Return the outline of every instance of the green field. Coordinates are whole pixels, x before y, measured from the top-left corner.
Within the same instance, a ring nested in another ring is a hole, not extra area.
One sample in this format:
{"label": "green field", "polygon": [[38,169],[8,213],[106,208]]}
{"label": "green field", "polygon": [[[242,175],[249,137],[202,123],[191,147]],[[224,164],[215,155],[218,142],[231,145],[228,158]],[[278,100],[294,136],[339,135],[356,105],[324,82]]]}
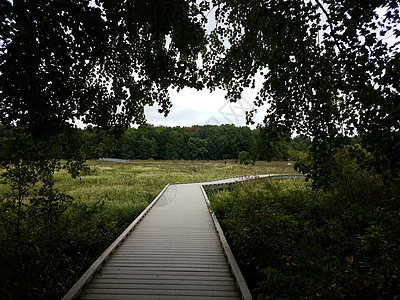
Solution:
{"label": "green field", "polygon": [[85,202],[95,202],[103,199],[110,206],[128,205],[133,203],[152,200],[162,189],[167,183],[190,182],[205,181],[215,179],[245,175],[293,173],[296,173],[291,165],[286,162],[279,161],[271,162],[258,162],[254,165],[245,165],[236,163],[233,161],[218,161],[186,161],[182,160],[174,161],[131,161],[127,163],[104,162],[95,160],[87,161],[87,164],[91,169],[78,179],[73,179],[64,171],[58,172],[55,176],[56,186],[59,190]]}

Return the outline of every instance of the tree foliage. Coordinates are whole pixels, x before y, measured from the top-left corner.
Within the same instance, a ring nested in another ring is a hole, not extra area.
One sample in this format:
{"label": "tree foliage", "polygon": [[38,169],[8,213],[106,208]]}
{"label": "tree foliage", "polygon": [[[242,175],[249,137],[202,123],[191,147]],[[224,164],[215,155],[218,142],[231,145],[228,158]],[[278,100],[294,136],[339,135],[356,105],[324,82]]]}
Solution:
{"label": "tree foliage", "polygon": [[88,0],[66,1],[29,1],[19,0],[13,1],[1,0],[1,8],[0,47],[1,124],[25,126],[37,135],[53,132],[58,132],[76,118],[103,127],[126,125],[132,122],[142,122],[144,118],[143,108],[147,104],[160,103],[162,113],[167,114],[171,104],[168,95],[167,88],[171,86],[179,88],[186,86],[199,87],[199,71],[195,62],[199,52],[204,47],[205,38],[203,25],[204,19],[194,1],[115,1],[95,0],[95,5]]}
{"label": "tree foliage", "polygon": [[294,132],[312,137],[312,147],[309,153],[312,160],[311,168],[307,170],[313,178],[316,185],[327,185],[332,171],[333,156],[347,140],[343,138],[359,133],[364,147],[374,155],[373,165],[383,173],[397,176],[400,169],[398,157],[400,150],[400,106],[399,91],[400,57],[399,36],[400,4],[396,1],[336,1],[332,0],[294,1],[234,1],[212,0],[217,26],[210,35],[210,49],[206,62],[213,75],[207,84],[211,87],[220,86],[227,90],[226,98],[231,101],[237,101],[245,87],[254,86],[257,73],[264,80],[255,100],[256,105],[268,104],[264,122],[273,135],[276,131],[283,135]]}

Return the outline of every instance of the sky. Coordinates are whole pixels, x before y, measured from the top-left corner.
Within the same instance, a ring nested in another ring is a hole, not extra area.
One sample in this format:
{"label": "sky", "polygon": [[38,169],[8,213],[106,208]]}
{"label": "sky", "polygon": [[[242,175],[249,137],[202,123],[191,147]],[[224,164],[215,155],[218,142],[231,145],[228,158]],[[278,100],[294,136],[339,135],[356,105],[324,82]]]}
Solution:
{"label": "sky", "polygon": [[[226,92],[220,89],[211,93],[207,90],[198,91],[194,89],[186,88],[182,90],[178,93],[174,90],[170,90],[171,101],[173,105],[167,118],[157,112],[158,106],[151,107],[147,106],[145,112],[147,119],[147,123],[157,126],[181,126],[204,125],[210,125],[233,124],[236,126],[246,126],[246,118],[245,112],[254,108],[253,102],[259,87],[254,89],[247,89],[242,93],[242,97],[237,103],[231,103],[224,98]],[[262,124],[264,108],[258,108],[258,111],[254,118],[255,124],[249,127],[255,128],[258,122]]]}

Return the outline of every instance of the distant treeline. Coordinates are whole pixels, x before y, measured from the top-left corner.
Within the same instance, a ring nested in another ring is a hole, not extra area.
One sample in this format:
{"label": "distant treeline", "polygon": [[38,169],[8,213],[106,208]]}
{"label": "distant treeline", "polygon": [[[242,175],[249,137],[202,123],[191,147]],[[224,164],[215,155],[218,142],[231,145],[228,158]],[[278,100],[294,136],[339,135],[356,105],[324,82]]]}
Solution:
{"label": "distant treeline", "polygon": [[96,129],[89,126],[85,129],[80,130],[85,146],[86,158],[115,157],[126,159],[147,159],[168,160],[185,159],[190,160],[205,159],[209,160],[232,159],[237,159],[240,152],[244,151],[249,152],[254,159],[263,160],[297,160],[308,149],[309,141],[301,137],[289,138],[281,138],[276,142],[266,144],[262,139],[259,129],[252,130],[247,127],[237,127],[233,125],[210,125],[186,127],[169,127],[147,125],[137,128],[129,128],[116,137],[103,130]]}

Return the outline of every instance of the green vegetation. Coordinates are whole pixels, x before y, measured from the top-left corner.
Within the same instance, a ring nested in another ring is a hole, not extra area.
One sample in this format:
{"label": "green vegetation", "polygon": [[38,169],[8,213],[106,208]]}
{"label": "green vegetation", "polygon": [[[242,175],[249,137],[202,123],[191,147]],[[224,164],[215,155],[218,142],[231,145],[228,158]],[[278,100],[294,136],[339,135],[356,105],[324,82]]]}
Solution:
{"label": "green vegetation", "polygon": [[48,197],[40,196],[39,190],[43,184],[39,182],[28,189],[20,202],[14,202],[9,184],[4,183],[0,185],[0,293],[4,299],[54,299],[64,294],[97,257],[155,197],[167,183],[199,181],[250,174],[273,173],[289,173],[295,170],[284,162],[260,162],[253,166],[243,166],[230,161],[190,161],[133,161],[127,164],[93,161],[86,162],[90,169],[86,168],[79,178],[73,180],[67,170],[61,169],[54,174],[54,187]]}
{"label": "green vegetation", "polygon": [[378,175],[372,171],[356,171],[355,165],[344,151],[339,159],[343,167],[335,175],[335,187],[328,192],[314,191],[310,184],[302,179],[270,180],[243,183],[232,191],[215,192],[210,195],[211,206],[220,222],[247,281],[255,296],[260,299],[340,299],[355,298],[378,299],[397,299],[400,295],[400,184],[386,185]]}

